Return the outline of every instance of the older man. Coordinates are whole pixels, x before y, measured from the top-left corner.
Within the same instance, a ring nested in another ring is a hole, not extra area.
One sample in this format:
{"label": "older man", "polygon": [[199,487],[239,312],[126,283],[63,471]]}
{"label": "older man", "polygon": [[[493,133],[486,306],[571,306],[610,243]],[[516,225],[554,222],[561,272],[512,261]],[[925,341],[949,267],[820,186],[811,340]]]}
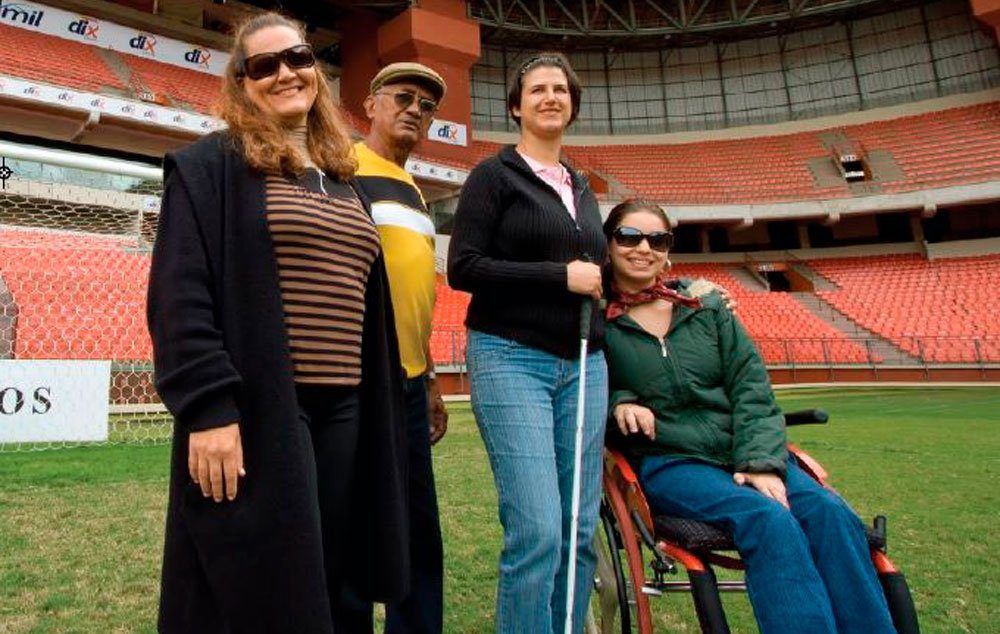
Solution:
{"label": "older man", "polygon": [[447,415],[435,378],[430,342],[436,283],[434,237],[435,227],[420,191],[403,166],[418,141],[425,138],[435,112],[447,89],[444,81],[436,71],[417,63],[397,63],[384,67],[373,79],[364,106],[372,127],[367,137],[354,146],[359,163],[356,179],[372,203],[373,216],[380,235],[388,274],[402,361],[408,379],[406,387],[408,419],[412,580],[410,597],[399,604],[386,606],[386,633],[406,632],[441,633],[443,616],[443,551],[430,448],[446,433]]}

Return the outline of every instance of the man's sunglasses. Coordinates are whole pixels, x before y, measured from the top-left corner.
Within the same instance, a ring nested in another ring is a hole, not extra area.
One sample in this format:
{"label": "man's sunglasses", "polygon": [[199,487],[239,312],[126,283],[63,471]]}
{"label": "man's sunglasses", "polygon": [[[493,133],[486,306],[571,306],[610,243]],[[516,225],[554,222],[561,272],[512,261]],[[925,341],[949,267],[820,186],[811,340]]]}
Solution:
{"label": "man's sunglasses", "polygon": [[644,239],[648,242],[650,248],[655,251],[662,252],[668,251],[673,246],[673,234],[669,231],[657,231],[645,233],[633,227],[623,226],[619,226],[613,231],[612,235],[615,241],[620,245],[627,248],[633,248],[639,246]]}
{"label": "man's sunglasses", "polygon": [[300,69],[312,67],[317,63],[311,44],[300,44],[277,52],[262,53],[248,57],[242,63],[238,72],[239,75],[248,77],[253,80],[259,80],[277,74],[283,61],[289,69]]}
{"label": "man's sunglasses", "polygon": [[380,93],[392,96],[397,107],[402,110],[409,108],[416,99],[418,107],[422,116],[427,116],[432,114],[437,111],[438,104],[433,100],[417,96],[415,93],[406,91],[393,92],[383,91],[379,91]]}

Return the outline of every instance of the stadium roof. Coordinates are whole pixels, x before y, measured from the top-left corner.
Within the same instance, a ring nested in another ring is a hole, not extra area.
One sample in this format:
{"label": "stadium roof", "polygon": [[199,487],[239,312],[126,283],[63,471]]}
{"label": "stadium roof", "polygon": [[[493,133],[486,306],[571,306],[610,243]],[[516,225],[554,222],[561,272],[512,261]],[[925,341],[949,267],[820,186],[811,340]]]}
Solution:
{"label": "stadium roof", "polygon": [[842,20],[899,9],[905,6],[920,4],[919,0],[595,0],[587,2],[573,2],[566,0],[469,0],[469,12],[482,24],[482,43],[517,48],[604,49],[610,46],[634,49],[658,49],[671,46],[758,37],[820,26]]}
{"label": "stadium roof", "polygon": [[[921,4],[921,0],[587,0],[467,0],[468,14],[480,23],[482,44],[519,49],[540,49],[649,50],[786,33]],[[389,19],[415,4],[409,0],[243,0],[243,4],[265,9],[278,9],[292,14],[313,27],[334,31],[339,20],[353,10],[366,9]]]}

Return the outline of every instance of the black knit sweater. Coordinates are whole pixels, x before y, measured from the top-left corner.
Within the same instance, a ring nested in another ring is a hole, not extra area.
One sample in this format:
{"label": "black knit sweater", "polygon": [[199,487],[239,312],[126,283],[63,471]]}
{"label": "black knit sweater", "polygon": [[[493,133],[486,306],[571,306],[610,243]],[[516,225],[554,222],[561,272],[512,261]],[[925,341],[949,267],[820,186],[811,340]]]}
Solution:
{"label": "black knit sweater", "polygon": [[[580,258],[603,264],[607,250],[597,201],[583,177],[571,170],[577,213],[575,222],[556,192],[536,175],[512,146],[505,146],[498,155],[485,160],[472,171],[463,187],[455,218],[448,259],[448,276],[451,287],[473,293],[466,320],[467,327],[513,340],[565,358],[573,358],[579,353],[579,317],[583,296],[567,290],[567,263]],[[603,343],[603,319],[595,309],[591,322],[589,350],[599,350]]]}

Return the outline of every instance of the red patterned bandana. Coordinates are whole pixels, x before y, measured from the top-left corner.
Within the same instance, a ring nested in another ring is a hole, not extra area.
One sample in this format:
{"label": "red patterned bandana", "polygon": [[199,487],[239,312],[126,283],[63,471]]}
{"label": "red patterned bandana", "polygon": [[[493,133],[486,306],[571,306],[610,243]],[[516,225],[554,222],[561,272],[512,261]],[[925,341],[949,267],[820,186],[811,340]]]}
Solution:
{"label": "red patterned bandana", "polygon": [[612,286],[613,299],[608,305],[606,311],[606,317],[609,321],[617,318],[624,314],[632,307],[662,299],[694,309],[700,308],[702,304],[699,298],[688,297],[671,288],[663,280],[659,280],[653,285],[635,293],[625,293]]}

